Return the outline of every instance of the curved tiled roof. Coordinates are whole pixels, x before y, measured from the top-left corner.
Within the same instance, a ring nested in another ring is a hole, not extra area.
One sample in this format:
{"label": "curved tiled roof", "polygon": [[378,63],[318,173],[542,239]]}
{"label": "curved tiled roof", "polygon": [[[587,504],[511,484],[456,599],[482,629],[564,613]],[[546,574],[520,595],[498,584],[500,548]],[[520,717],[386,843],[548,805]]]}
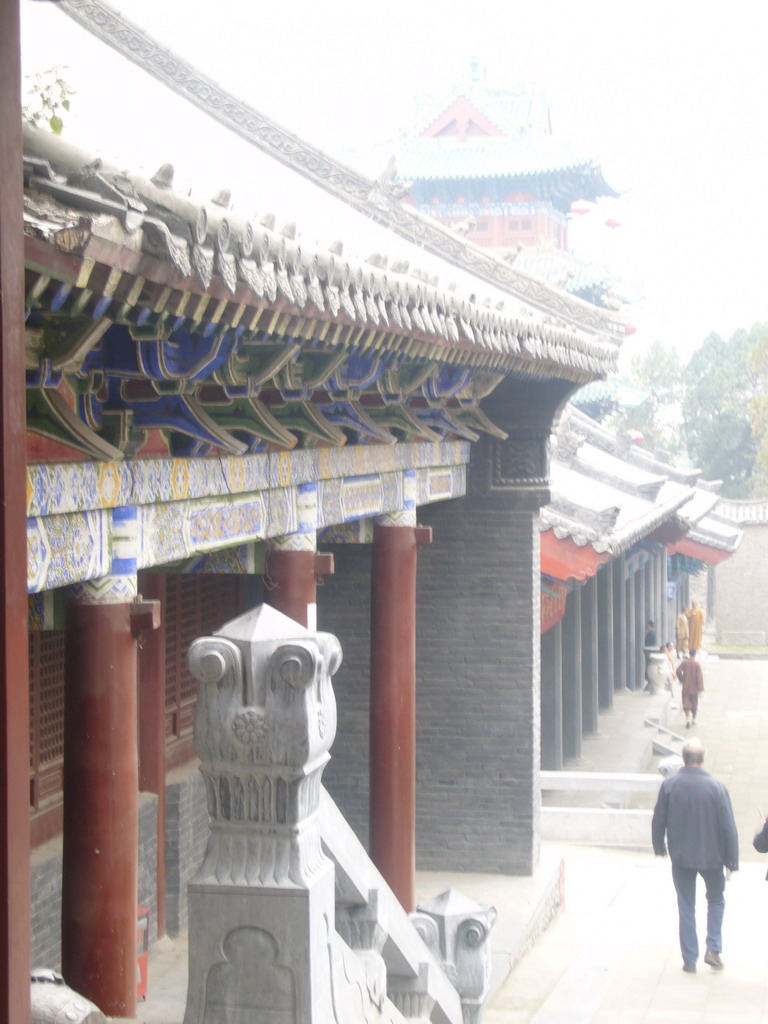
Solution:
{"label": "curved tiled roof", "polygon": [[606,336],[587,336],[556,315],[542,316],[517,301],[517,314],[483,304],[402,261],[378,253],[363,261],[344,257],[342,244],[330,250],[304,247],[293,225],[278,231],[268,215],[258,224],[242,222],[227,211],[226,198],[205,205],[173,192],[171,167],[167,164],[150,181],[109,167],[49,134],[30,129],[25,135],[26,235],[53,245],[61,254],[90,255],[89,246],[104,255],[108,246],[131,254],[136,264],[145,256],[166,265],[166,284],[194,278],[202,292],[214,286],[233,298],[248,293],[254,302],[276,302],[279,293],[288,306],[320,316],[345,316],[349,322],[380,328],[454,349],[454,354],[444,353],[449,361],[461,361],[505,371],[524,370],[531,358],[592,376],[614,362],[618,346]]}
{"label": "curved tiled roof", "polygon": [[[604,311],[542,284],[456,234],[402,202],[402,189],[389,168],[374,182],[284,128],[229,92],[198,69],[163,46],[103,0],[68,0],[60,9],[99,38],[242,139],[291,169],[388,231],[471,276],[483,287],[487,284],[549,314],[556,312],[572,325],[591,333],[604,333],[619,341],[623,332],[619,322]],[[609,372],[616,354],[606,352],[596,373]]]}
{"label": "curved tiled roof", "polygon": [[569,539],[579,546],[591,545],[596,552],[616,556],[649,535],[662,524],[670,520],[691,538],[707,546],[732,553],[741,540],[741,531],[712,511],[717,501],[716,489],[708,482],[698,483],[698,470],[681,471],[634,445],[619,434],[613,434],[569,404],[552,441],[551,476],[551,501],[541,512],[540,529],[553,531],[558,539]]}
{"label": "curved tiled roof", "polygon": [[427,180],[434,181],[497,178],[523,178],[567,172],[577,173],[583,186],[582,197],[590,200],[603,195],[617,195],[604,180],[597,164],[571,145],[560,143],[550,135],[520,133],[513,136],[473,136],[466,138],[445,137],[413,139],[397,148],[397,167],[400,178],[414,181]]}

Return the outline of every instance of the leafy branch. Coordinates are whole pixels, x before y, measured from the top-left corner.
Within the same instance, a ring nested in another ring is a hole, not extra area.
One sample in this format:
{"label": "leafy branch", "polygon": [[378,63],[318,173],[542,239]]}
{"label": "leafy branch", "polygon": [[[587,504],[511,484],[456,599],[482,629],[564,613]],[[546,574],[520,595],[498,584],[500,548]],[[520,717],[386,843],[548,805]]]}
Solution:
{"label": "leafy branch", "polygon": [[50,69],[27,76],[31,83],[29,87],[30,101],[22,107],[23,123],[36,127],[47,126],[54,135],[61,135],[64,127],[62,113],[70,110],[70,96],[75,93],[61,74],[67,68],[60,66],[55,66]]}

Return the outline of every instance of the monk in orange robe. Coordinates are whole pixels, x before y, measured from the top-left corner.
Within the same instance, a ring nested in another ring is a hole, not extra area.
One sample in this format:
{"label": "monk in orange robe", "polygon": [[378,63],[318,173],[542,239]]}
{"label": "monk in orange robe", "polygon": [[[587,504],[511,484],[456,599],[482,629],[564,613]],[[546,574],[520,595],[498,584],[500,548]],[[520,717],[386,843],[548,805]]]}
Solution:
{"label": "monk in orange robe", "polygon": [[696,649],[691,647],[689,657],[681,662],[677,669],[676,674],[682,685],[681,697],[683,710],[686,718],[686,728],[690,728],[696,724],[696,717],[698,708],[699,694],[704,691],[703,673],[700,665],[696,659]]}
{"label": "monk in orange robe", "polygon": [[704,612],[699,606],[696,600],[693,600],[690,609],[686,614],[688,619],[689,627],[689,648],[695,650],[701,650],[704,620]]}

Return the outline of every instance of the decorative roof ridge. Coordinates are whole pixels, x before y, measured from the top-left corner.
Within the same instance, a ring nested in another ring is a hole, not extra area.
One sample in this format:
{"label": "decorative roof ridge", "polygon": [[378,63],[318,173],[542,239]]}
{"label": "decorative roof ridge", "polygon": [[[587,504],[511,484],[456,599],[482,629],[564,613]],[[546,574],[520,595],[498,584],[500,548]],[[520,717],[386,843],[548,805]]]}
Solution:
{"label": "decorative roof ridge", "polygon": [[702,471],[698,469],[685,470],[666,462],[650,452],[632,443],[630,439],[619,432],[613,432],[570,403],[566,406],[568,413],[578,424],[578,429],[587,435],[590,441],[597,447],[630,463],[647,472],[657,475],[662,475],[677,482],[691,486],[696,485],[711,490],[711,486],[703,487],[704,483],[720,485],[718,481],[710,482],[699,480]]}
{"label": "decorative roof ridge", "polygon": [[[527,95],[531,83],[517,82],[515,88],[492,87],[486,80],[481,81],[474,77],[471,68],[461,73],[441,96],[433,95],[427,98],[422,108],[416,111],[412,124],[402,133],[405,139],[423,137],[423,131],[437,120],[459,99],[463,98],[476,107],[481,114],[503,131],[519,134],[521,131],[539,135],[552,133],[548,130],[518,124],[504,108],[504,98],[515,99]],[[543,96],[543,89],[536,90]]]}
{"label": "decorative roof ridge", "polygon": [[203,293],[208,291],[215,273],[231,296],[244,284],[255,302],[277,290],[294,310],[335,317],[341,307],[352,322],[379,327],[404,335],[429,335],[452,349],[456,344],[484,353],[484,361],[505,373],[541,361],[591,378],[617,350],[606,336],[578,336],[554,313],[534,316],[533,310],[518,303],[512,310],[453,291],[452,283],[442,288],[437,278],[376,251],[365,259],[344,258],[341,242],[324,249],[303,248],[293,222],[278,232],[273,215],[265,214],[259,223],[241,221],[225,207],[223,193],[209,204],[172,191],[173,167],[166,165],[150,179],[120,170],[43,131],[25,131],[25,225],[31,244],[47,244],[68,255],[84,254],[93,240],[102,260],[110,261],[106,251],[129,250],[137,257],[144,253],[173,267],[175,281],[194,277]]}
{"label": "decorative roof ridge", "polygon": [[739,546],[743,538],[743,530],[737,529],[726,538],[719,536],[714,532],[707,529],[707,521],[709,517],[705,517],[689,530],[687,537],[694,541],[715,549],[733,553]]}
{"label": "decorative roof ridge", "polygon": [[716,515],[729,522],[734,522],[738,524],[763,525],[768,525],[768,497],[758,499],[720,499],[714,509]]}
{"label": "decorative roof ridge", "polygon": [[423,132],[450,109],[456,101],[463,98],[476,108],[481,115],[493,123],[503,132],[511,132],[520,130],[514,124],[498,102],[488,95],[487,91],[479,90],[478,84],[464,79],[455,83],[445,97],[435,98],[426,114],[421,113],[404,135],[403,141],[424,138]]}
{"label": "decorative roof ridge", "polygon": [[[284,128],[228,92],[188,62],[181,59],[102,0],[64,0],[56,6],[97,37],[230,130],[376,222],[448,262],[548,313],[554,309],[575,328],[610,338],[617,348],[624,331],[618,321],[601,309],[527,275],[400,201],[400,183],[395,181],[394,167],[374,182]],[[616,352],[606,352],[596,360],[609,369],[615,364]],[[579,339],[573,338],[574,347],[581,347]]]}

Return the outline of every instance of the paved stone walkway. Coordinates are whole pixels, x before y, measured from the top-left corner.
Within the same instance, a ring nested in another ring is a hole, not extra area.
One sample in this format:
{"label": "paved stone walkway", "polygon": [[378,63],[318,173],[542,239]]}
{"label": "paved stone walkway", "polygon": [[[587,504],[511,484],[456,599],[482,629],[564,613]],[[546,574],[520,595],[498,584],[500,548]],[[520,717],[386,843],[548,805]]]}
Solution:
{"label": "paved stone walkway", "polygon": [[[677,938],[677,914],[668,861],[653,857],[650,845],[640,851],[584,846],[547,846],[542,852],[542,864],[565,858],[566,907],[519,963],[486,1012],[485,1024],[759,1024],[768,1024],[768,943],[764,935],[768,912],[768,857],[760,857],[750,845],[759,823],[757,808],[768,810],[768,662],[709,660],[703,662],[706,689],[695,734],[708,746],[707,767],[727,784],[732,796],[741,838],[742,869],[727,887],[723,958],[727,968],[717,975],[701,963],[695,976],[683,974]],[[642,693],[617,693],[615,709],[601,716],[598,735],[585,738],[580,762],[569,767],[592,771],[639,768],[626,763],[627,752],[641,730],[651,699]],[[146,1024],[181,1024],[186,988],[186,938],[161,941],[150,957],[150,1000],[139,1006],[138,1019]],[[466,875],[453,883],[480,901],[513,906],[518,897],[505,887],[516,880]],[[685,735],[683,714],[677,709],[668,724]],[[705,904],[700,893],[700,923],[703,927]]]}
{"label": "paved stone walkway", "polygon": [[[760,822],[757,808],[768,810],[768,662],[704,660],[705,689],[696,728],[686,734],[681,711],[674,712],[669,725],[687,735],[698,735],[709,749],[706,767],[729,787],[739,828],[742,868],[727,885],[723,956],[726,970],[716,973],[700,961],[697,975],[684,975],[677,939],[677,913],[668,860],[654,857],[650,848],[635,852],[574,845],[566,850],[566,908],[514,970],[486,1014],[486,1024],[724,1024],[762,1024],[768,1020],[768,944],[764,936],[768,916],[768,882],[764,881],[768,860],[752,850],[751,839]],[[638,708],[641,722],[643,694],[621,694],[616,713],[601,717],[600,736],[586,739],[581,768],[610,770],[622,742],[621,735],[635,717],[631,709]],[[706,901],[700,888],[698,918],[702,941]]]}

